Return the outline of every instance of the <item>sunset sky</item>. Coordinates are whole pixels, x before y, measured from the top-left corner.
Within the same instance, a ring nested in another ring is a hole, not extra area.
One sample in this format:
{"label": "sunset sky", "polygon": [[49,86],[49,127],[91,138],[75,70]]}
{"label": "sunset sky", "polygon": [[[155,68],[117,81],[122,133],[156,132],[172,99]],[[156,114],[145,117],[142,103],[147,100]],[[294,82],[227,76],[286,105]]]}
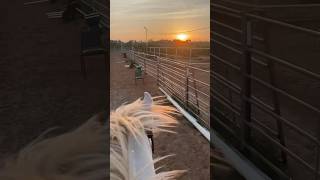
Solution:
{"label": "sunset sky", "polygon": [[111,29],[111,40],[118,40],[126,41],[131,40],[141,40],[145,41],[145,34],[144,25],[149,29],[148,38],[153,40],[166,39],[172,40],[175,39],[178,33],[198,29],[202,29],[195,31],[186,33],[191,41],[209,41],[210,33],[209,27],[210,27],[210,0],[111,0],[111,23],[110,21]]}

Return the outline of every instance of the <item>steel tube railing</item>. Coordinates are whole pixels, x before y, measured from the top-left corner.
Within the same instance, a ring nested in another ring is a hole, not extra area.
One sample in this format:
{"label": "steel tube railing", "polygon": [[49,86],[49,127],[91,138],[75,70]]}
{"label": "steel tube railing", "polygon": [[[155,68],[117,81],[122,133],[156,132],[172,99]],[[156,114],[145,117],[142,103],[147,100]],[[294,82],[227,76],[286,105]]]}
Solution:
{"label": "steel tube railing", "polygon": [[[254,104],[262,110],[273,116],[275,118],[285,122],[289,122],[291,124],[289,121],[280,116],[276,114],[264,104],[260,103],[253,98],[251,97],[250,99],[246,99],[246,101],[249,101]],[[298,129],[294,129],[300,131],[304,135],[314,142],[320,145],[320,144],[316,138],[315,138],[311,135],[307,133],[303,133],[304,132],[302,129],[296,126],[291,126],[296,128]],[[234,92],[236,92],[240,94],[240,88],[235,88],[235,86],[232,86],[234,87],[229,89],[234,90]],[[223,82],[219,80],[221,79],[216,79],[221,82]],[[232,102],[229,103],[233,104]],[[213,76],[214,78],[216,77],[214,76]],[[215,75],[217,75],[216,73]],[[227,82],[226,80],[225,82]],[[219,95],[220,97],[220,94]]]}
{"label": "steel tube railing", "polygon": [[[218,1],[225,2],[235,5],[246,7],[254,8],[258,9],[271,8],[302,8],[319,7],[320,9],[320,4],[318,3],[299,4],[287,4],[283,5],[279,4],[265,5],[261,5],[251,4],[243,2],[239,2],[234,0],[220,0]],[[213,3],[210,4],[213,5]]]}
{"label": "steel tube railing", "polygon": [[[211,20],[212,24],[228,29],[240,34],[244,42],[239,42],[224,34],[217,32],[210,33],[217,38],[211,38],[212,42],[216,45],[220,46],[243,57],[242,62],[248,62],[240,67],[232,63],[222,56],[218,54],[210,54],[213,59],[221,63],[233,71],[239,73],[239,77],[242,77],[244,83],[239,86],[222,75],[211,71],[211,78],[216,82],[225,86],[230,92],[235,93],[242,103],[242,107],[247,106],[248,110],[241,110],[241,107],[235,106],[233,101],[225,97],[217,90],[211,91],[214,100],[221,104],[237,116],[237,118],[242,117],[241,121],[250,132],[253,129],[257,130],[260,134],[283,152],[314,173],[314,178],[319,180],[319,148],[320,144],[319,139],[310,133],[305,129],[301,128],[296,124],[285,118],[280,114],[280,110],[275,110],[277,103],[272,106],[266,103],[261,99],[252,95],[251,89],[251,83],[253,82],[263,86],[274,94],[280,94],[295,103],[319,115],[320,109],[300,97],[294,95],[287,90],[275,86],[275,82],[267,82],[253,75],[250,70],[253,61],[267,68],[272,68],[272,63],[276,63],[302,75],[306,75],[313,80],[320,81],[320,74],[309,70],[286,60],[250,46],[256,38],[251,29],[247,30],[255,23],[273,24],[292,31],[296,31],[311,36],[320,37],[320,32],[318,31],[299,26],[253,13],[259,11],[264,8],[301,8],[320,7],[320,4],[302,4],[280,5],[269,5],[249,6],[249,4],[241,4],[251,8],[257,8],[249,13],[238,10],[219,4],[211,3],[211,7],[213,7],[215,12],[234,18],[239,19],[239,24],[242,20],[242,27],[239,29],[229,24],[223,23],[218,20]],[[278,129],[278,133],[253,117],[252,118],[251,105],[258,108],[263,112],[275,119],[278,123],[277,128],[281,129],[282,124],[295,132],[304,138],[310,141],[315,145],[316,155],[315,157],[316,161],[314,164],[306,161],[303,156],[294,152],[281,141],[281,136],[279,136],[282,132]],[[257,155],[278,173],[283,175],[285,173],[277,167],[263,154],[257,151],[250,141],[243,141],[245,137],[239,138],[231,127],[218,117],[213,115],[216,120],[220,124],[242,141],[244,146],[251,152]],[[228,0],[221,0],[235,5],[239,5],[242,3]],[[229,45],[226,42],[232,43],[232,45],[236,45],[239,49]],[[267,133],[271,133],[273,136],[277,136],[278,140],[274,137],[269,136]],[[260,58],[267,59],[264,61],[258,60]],[[273,101],[278,100],[275,97]],[[270,70],[269,73],[275,72]],[[269,81],[273,81],[271,77]]]}
{"label": "steel tube railing", "polygon": [[[198,54],[209,55],[209,48],[184,48],[162,47],[148,47],[147,52],[142,52],[131,50],[129,52],[129,57],[139,64],[141,64],[147,73],[152,72],[152,76],[157,80],[159,86],[169,91],[171,95],[177,97],[182,105],[189,111],[193,112],[194,116],[204,123],[206,127],[209,127],[209,90],[209,71],[209,67],[210,63],[202,62],[192,62],[192,58],[196,58],[197,54],[192,56],[192,51],[197,51]],[[181,57],[186,60],[184,62],[179,60],[180,56],[179,55],[177,49],[184,49],[188,51],[188,57]],[[199,79],[192,76],[194,76],[190,71],[191,68],[193,73],[199,73],[200,77],[206,79]],[[170,49],[177,52],[173,57],[167,54]],[[201,89],[197,87],[197,83],[201,88]]]}

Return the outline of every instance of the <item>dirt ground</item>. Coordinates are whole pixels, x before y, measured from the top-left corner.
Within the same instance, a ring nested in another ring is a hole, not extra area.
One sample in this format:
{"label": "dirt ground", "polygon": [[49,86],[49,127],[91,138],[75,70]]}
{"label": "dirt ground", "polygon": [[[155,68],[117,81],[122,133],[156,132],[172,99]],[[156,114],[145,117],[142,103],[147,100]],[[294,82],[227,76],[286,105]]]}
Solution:
{"label": "dirt ground", "polygon": [[80,70],[80,33],[82,25],[80,20],[68,23],[63,23],[61,19],[48,19],[45,13],[48,12],[61,9],[62,5],[58,3],[54,4],[46,3],[24,6],[24,0],[7,1],[5,6],[0,7],[1,16],[0,23],[0,115],[0,155],[4,156],[6,154],[15,152],[22,147],[49,128],[57,126],[61,127],[60,131],[65,131],[74,128],[86,120],[94,114],[106,109],[107,105],[106,80],[104,61],[103,57],[88,58],[88,79],[83,79]]}
{"label": "dirt ground", "polygon": [[[185,119],[181,116],[179,119],[179,125],[174,130],[178,134],[173,134],[163,133],[154,139],[155,143],[155,151],[154,156],[159,157],[171,154],[175,154],[175,156],[169,158],[159,163],[159,165],[165,165],[164,170],[189,170],[181,179],[186,180],[210,180],[210,149],[208,141]],[[138,80],[135,86],[134,77],[134,69],[125,68],[125,60],[119,52],[111,52],[110,81],[110,107],[113,109],[125,102],[130,102],[142,96],[144,91],[149,91],[153,96],[164,95],[158,90],[155,79],[147,75],[144,83]]]}

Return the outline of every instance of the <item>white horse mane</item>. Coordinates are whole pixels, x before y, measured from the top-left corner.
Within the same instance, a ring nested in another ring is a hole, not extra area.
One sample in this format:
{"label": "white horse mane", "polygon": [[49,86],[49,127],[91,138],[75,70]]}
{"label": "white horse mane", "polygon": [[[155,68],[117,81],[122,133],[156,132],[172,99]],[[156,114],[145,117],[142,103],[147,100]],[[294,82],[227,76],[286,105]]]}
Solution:
{"label": "white horse mane", "polygon": [[[107,171],[108,163],[107,159],[108,155],[106,150],[107,146],[106,138],[108,137],[107,131],[107,127],[102,124],[98,115],[96,115],[78,128],[70,132],[54,137],[46,139],[41,136],[32,142],[11,158],[6,160],[4,167],[0,171],[0,179],[3,180],[97,180],[105,180],[107,176]],[[131,135],[137,140],[141,137],[145,136],[144,130],[151,130],[156,133],[163,131],[172,132],[165,128],[172,127],[177,123],[172,116],[175,112],[174,108],[167,106],[160,105],[161,101],[153,102],[147,106],[146,103],[139,99],[132,103],[121,106],[113,112],[111,112],[110,119],[110,179],[119,180],[148,180],[139,178],[139,173],[135,176],[131,173],[130,168],[128,144],[128,140]],[[161,179],[163,180],[174,179],[179,176],[185,171],[174,171],[158,173],[150,179]],[[146,167],[135,167],[142,172],[150,164],[146,164]],[[164,158],[160,158],[153,161],[152,166],[158,161]]]}
{"label": "white horse mane", "polygon": [[[152,160],[152,153],[149,144],[142,142],[146,137],[145,131],[148,130],[156,134],[160,132],[174,132],[167,129],[173,127],[177,124],[177,121],[171,116],[178,113],[173,107],[161,105],[164,101],[160,101],[158,97],[152,99],[158,99],[157,101],[153,102],[149,93],[145,93],[144,100],[139,99],[130,104],[121,106],[113,112],[111,113],[110,120],[111,147],[110,156],[111,165],[110,172],[111,179],[120,180],[144,180],[148,179],[163,180],[175,179],[186,171],[179,170],[163,172],[156,174],[150,171],[154,171],[154,163],[155,163],[169,156]],[[130,153],[132,156],[131,147],[135,147],[134,143],[141,147],[138,150],[143,152],[132,154],[137,155],[145,160],[130,158]],[[131,161],[138,161],[142,161],[142,165],[139,163]],[[136,142],[130,142],[133,138]],[[140,164],[140,167],[136,167],[137,164]]]}
{"label": "white horse mane", "polygon": [[45,139],[41,136],[22,149],[18,154],[5,162],[5,166],[0,172],[0,179],[3,180],[80,180],[86,180],[90,179],[95,180],[101,180],[106,178],[107,168],[108,163],[107,158],[106,144],[107,130],[99,121],[99,116],[94,116],[78,128],[73,131],[51,138]]}

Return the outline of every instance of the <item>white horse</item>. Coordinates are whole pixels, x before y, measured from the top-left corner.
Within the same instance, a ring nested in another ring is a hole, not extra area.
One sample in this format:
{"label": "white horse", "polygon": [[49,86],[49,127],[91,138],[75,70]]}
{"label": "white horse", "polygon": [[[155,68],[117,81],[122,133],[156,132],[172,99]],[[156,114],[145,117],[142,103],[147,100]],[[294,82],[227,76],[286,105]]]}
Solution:
{"label": "white horse", "polygon": [[144,130],[151,130],[155,133],[163,131],[171,132],[165,128],[174,126],[177,123],[171,115],[176,112],[172,107],[160,105],[161,101],[154,102],[149,94],[145,93],[144,101],[139,99],[132,103],[120,107],[111,113],[110,118],[110,162],[106,160],[108,156],[107,149],[107,126],[101,122],[105,121],[101,116],[97,115],[91,118],[85,123],[73,131],[52,138],[44,139],[44,135],[39,137],[24,148],[15,156],[6,160],[5,165],[0,171],[0,180],[103,180],[107,179],[107,169],[109,162],[110,164],[110,179],[115,180],[139,180],[164,179],[162,180],[174,179],[185,171],[174,171],[157,173],[154,167],[154,163],[162,159],[153,160],[150,145]]}

